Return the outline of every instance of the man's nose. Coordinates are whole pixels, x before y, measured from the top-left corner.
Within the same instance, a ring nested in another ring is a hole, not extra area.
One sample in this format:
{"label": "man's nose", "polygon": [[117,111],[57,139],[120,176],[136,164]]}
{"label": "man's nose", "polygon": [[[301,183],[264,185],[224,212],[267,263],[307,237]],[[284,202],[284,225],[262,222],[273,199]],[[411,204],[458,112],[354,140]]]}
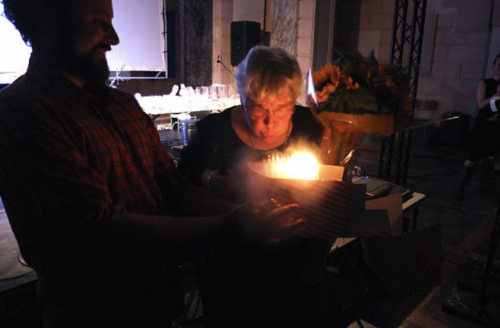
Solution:
{"label": "man's nose", "polygon": [[112,25],[110,25],[110,27],[107,32],[107,36],[106,39],[108,40],[109,44],[114,46],[119,44],[120,40],[119,41],[119,37],[116,31]]}

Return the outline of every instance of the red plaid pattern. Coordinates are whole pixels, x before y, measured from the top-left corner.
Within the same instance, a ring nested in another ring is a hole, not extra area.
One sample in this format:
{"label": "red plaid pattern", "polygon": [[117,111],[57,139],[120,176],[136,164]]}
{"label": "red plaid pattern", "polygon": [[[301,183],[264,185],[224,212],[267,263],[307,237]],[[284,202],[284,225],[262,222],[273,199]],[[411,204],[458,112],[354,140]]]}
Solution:
{"label": "red plaid pattern", "polygon": [[0,162],[0,194],[24,256],[31,263],[43,257],[43,253],[56,251],[62,247],[82,248],[82,241],[86,247],[99,241],[115,218],[125,212],[148,214],[171,214],[178,208],[181,183],[171,158],[161,145],[158,134],[150,118],[144,113],[131,95],[120,91],[102,86],[101,90],[86,91],[69,82],[60,71],[49,66],[44,66],[33,56],[26,74],[0,93],[0,152],[3,158]]}

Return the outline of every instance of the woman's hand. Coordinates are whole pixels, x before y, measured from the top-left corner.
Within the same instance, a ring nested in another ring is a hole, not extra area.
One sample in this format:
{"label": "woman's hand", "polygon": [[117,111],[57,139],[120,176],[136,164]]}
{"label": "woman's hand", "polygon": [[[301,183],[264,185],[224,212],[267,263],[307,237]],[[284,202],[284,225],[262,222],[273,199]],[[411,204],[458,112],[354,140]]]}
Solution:
{"label": "woman's hand", "polygon": [[205,188],[209,190],[213,194],[225,199],[231,199],[234,194],[235,194],[236,190],[235,182],[236,180],[233,170],[227,170],[227,175],[221,175],[218,170],[210,170],[208,169],[204,171],[202,178],[202,182]]}

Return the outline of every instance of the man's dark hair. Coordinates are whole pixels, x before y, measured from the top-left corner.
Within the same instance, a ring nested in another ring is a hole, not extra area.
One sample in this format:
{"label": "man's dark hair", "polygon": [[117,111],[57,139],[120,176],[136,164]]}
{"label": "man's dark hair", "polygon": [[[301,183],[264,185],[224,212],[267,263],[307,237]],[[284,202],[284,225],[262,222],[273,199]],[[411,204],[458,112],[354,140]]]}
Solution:
{"label": "man's dark hair", "polygon": [[2,0],[4,8],[4,14],[7,19],[17,28],[26,44],[31,45],[31,41],[33,36],[33,32],[35,28],[34,5],[34,0]]}
{"label": "man's dark hair", "polygon": [[47,8],[52,8],[59,15],[63,13],[67,8],[66,4],[69,0],[1,0],[4,7],[4,15],[17,29],[20,33],[22,38],[27,45],[31,46],[36,33],[39,28],[37,25],[37,15],[42,14],[36,11],[36,4],[40,4]]}

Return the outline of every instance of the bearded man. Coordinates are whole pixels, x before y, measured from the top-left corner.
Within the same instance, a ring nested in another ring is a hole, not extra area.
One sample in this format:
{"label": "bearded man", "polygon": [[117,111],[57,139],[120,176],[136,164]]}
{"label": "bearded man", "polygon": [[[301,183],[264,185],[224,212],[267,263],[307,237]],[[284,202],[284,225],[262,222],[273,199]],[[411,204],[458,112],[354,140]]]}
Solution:
{"label": "bearded man", "polygon": [[142,111],[133,96],[105,85],[109,72],[105,53],[120,42],[112,23],[113,11],[111,0],[3,0],[6,17],[16,26],[24,40],[33,49],[27,73],[0,92],[0,193],[11,225],[25,260],[36,271],[45,327],[169,327],[182,310],[183,302],[179,273],[177,269],[179,249],[216,242],[221,243],[244,237],[252,239],[281,236],[303,221],[291,219],[286,215],[297,206],[270,207],[264,204],[247,203],[238,207],[183,184],[170,157],[161,144],[152,120]]}

